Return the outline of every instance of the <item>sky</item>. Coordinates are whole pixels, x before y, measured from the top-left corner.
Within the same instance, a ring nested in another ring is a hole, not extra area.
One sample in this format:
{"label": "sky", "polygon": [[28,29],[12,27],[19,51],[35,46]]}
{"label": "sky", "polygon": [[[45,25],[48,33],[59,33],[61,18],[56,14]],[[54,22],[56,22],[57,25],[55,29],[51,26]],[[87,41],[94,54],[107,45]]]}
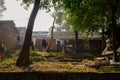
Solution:
{"label": "sky", "polygon": [[[17,28],[18,27],[26,27],[28,22],[29,17],[32,10],[32,7],[34,6],[32,6],[27,10],[24,9],[23,6],[19,5],[21,4],[20,0],[16,1],[18,0],[5,0],[5,6],[7,7],[7,11],[6,9],[2,14],[3,15],[1,19],[0,17],[1,20],[14,20],[14,22]],[[51,27],[53,23],[53,19],[50,15],[50,13],[46,13],[46,11],[40,10],[39,11],[36,18],[33,31],[48,31],[50,27]]]}

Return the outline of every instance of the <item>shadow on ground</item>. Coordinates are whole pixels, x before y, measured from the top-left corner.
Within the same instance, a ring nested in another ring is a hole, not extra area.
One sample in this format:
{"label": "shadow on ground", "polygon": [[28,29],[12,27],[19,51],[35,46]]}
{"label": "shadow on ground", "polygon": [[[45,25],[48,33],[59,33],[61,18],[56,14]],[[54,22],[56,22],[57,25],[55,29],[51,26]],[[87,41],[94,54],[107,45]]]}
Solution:
{"label": "shadow on ground", "polygon": [[25,73],[21,72],[23,73],[0,73],[0,80],[120,80],[120,75],[119,77],[120,74],[118,73],[65,73],[67,72],[61,73],[55,73],[49,72],[45,73],[41,72],[23,72]]}

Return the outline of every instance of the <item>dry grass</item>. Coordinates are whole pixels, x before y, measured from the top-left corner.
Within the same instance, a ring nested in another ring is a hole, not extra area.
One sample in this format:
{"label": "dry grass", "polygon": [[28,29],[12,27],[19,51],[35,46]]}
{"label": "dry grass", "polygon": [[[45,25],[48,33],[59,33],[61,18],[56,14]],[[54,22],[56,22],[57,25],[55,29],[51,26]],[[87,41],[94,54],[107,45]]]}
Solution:
{"label": "dry grass", "polygon": [[[0,63],[0,72],[103,72],[107,72],[104,69],[106,68],[96,70],[95,68],[92,68],[85,65],[90,64],[94,64],[94,61],[89,59],[91,59],[91,57],[95,57],[90,54],[85,53],[84,55],[84,53],[76,54],[69,54],[57,52],[49,52],[51,53],[43,52],[35,51],[30,54],[30,57],[33,63],[29,66],[25,67],[18,67],[15,65],[19,52],[20,51],[16,51],[12,52],[8,52],[6,53],[4,58]],[[111,71],[107,71],[108,72],[113,72],[113,70]],[[118,70],[120,70],[120,69],[118,69],[116,70],[119,72]]]}
{"label": "dry grass", "polygon": [[32,67],[33,71],[47,72],[52,72],[50,71],[55,72],[96,72],[96,70],[92,68],[89,68],[79,63],[69,62],[40,62],[38,63],[33,63],[35,64],[31,65],[31,69]]}

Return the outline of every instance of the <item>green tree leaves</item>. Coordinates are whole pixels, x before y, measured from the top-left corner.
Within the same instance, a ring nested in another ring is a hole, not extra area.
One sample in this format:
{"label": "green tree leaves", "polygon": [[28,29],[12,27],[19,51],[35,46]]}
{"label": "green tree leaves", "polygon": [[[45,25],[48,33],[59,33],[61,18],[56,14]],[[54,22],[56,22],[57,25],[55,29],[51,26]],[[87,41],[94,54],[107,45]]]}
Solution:
{"label": "green tree leaves", "polygon": [[[78,31],[83,31],[85,30],[90,31],[94,32],[92,31],[97,31],[101,28],[105,28],[111,21],[111,8],[109,4],[108,0],[63,0],[63,6],[66,13],[66,20],[68,23],[69,24],[75,29],[80,30]],[[119,13],[120,9],[118,7],[118,11],[117,9],[118,13],[117,14],[119,17]],[[120,2],[119,0],[117,6],[120,6],[119,4]]]}

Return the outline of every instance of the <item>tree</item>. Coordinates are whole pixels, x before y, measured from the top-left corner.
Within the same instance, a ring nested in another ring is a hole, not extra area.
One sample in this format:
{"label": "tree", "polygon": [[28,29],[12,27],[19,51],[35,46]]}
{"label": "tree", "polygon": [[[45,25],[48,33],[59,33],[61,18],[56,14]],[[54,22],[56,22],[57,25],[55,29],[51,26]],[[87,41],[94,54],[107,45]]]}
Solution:
{"label": "tree", "polygon": [[[49,51],[49,48],[50,48],[51,43],[53,41],[54,35],[53,36],[54,28],[56,31],[62,31],[64,29],[64,30],[70,30],[70,27],[65,23],[65,21],[64,21],[64,12],[62,8],[62,3],[58,1],[57,3],[55,3],[52,5],[54,7],[54,13],[52,13],[52,15],[51,15],[54,19],[52,27],[50,28],[50,31],[51,31],[51,38],[49,42],[48,48],[47,51]],[[57,24],[55,25],[55,24]],[[56,25],[58,25],[56,26]],[[63,23],[64,22],[64,23]]]}
{"label": "tree", "polygon": [[114,61],[118,61],[116,47],[116,38],[119,36],[116,36],[116,32],[115,30],[117,17],[118,19],[120,15],[119,11],[120,11],[119,5],[120,7],[120,1],[118,0],[101,0],[103,1],[99,0],[73,0],[75,1],[69,0],[65,0],[63,1],[65,6],[64,6],[68,15],[67,17],[67,21],[72,25],[73,25],[73,27],[78,29],[79,30],[84,30],[82,31],[86,30],[94,32],[95,31],[99,30],[101,28],[105,28],[107,25],[112,24],[111,28],[112,30],[112,34],[110,34],[112,38],[113,46],[114,57]]}
{"label": "tree", "polygon": [[[113,54],[114,52],[113,56],[113,60],[117,62],[119,61],[119,59],[117,55],[117,51],[116,44],[117,46],[116,42],[116,38],[119,36],[116,36],[116,32],[115,28],[117,23],[116,24],[117,17],[116,19],[117,15],[116,17],[117,10],[118,6],[117,8],[118,4],[118,1],[116,0],[112,0],[110,5],[112,13],[111,17],[112,21],[111,19],[112,23],[112,27],[111,25],[112,33],[111,35],[113,47]],[[120,2],[120,1],[119,0],[119,2]]]}
{"label": "tree", "polygon": [[66,23],[65,18],[65,12],[63,8],[63,2],[58,0],[58,1],[54,3],[54,0],[53,1],[54,13],[53,14],[56,18],[55,24],[56,22],[55,30],[58,31],[71,31],[72,30],[70,26]]}
{"label": "tree", "polygon": [[31,40],[33,27],[35,19],[39,9],[40,0],[35,0],[33,9],[31,13],[27,27],[26,35],[25,36],[25,40],[23,45],[22,50],[20,54],[18,59],[17,60],[16,65],[19,66],[26,66],[30,64],[31,62],[29,56],[30,51],[29,53],[30,50]]}
{"label": "tree", "polygon": [[26,66],[30,64],[31,62],[29,57],[30,53],[30,47],[31,43],[32,33],[33,28],[35,19],[39,9],[47,9],[45,10],[49,11],[50,3],[50,1],[46,0],[23,0],[22,6],[23,4],[27,5],[24,7],[27,9],[30,5],[30,4],[34,3],[34,6],[29,19],[26,32],[25,37],[24,43],[22,49],[18,58],[16,62],[16,65],[19,66]]}
{"label": "tree", "polygon": [[[115,34],[114,28],[116,25],[116,19],[119,18],[120,14],[119,12],[120,10],[120,1],[118,0],[101,0],[103,1],[99,0],[58,0],[64,2],[63,3],[63,6],[65,10],[66,14],[66,18],[67,22],[68,23],[76,30],[82,31],[93,32],[98,31],[100,29],[105,29],[107,25],[108,26],[111,22],[112,24],[112,36],[111,34],[112,38],[114,47],[113,49],[114,53],[114,57],[116,56],[115,43],[115,37],[116,39]],[[114,61],[117,61],[117,59],[114,59]],[[57,0],[53,0],[56,1],[57,1]]]}
{"label": "tree", "polygon": [[49,51],[50,45],[51,47],[51,42],[52,42],[54,37],[53,33],[56,26],[54,25],[56,24],[60,25],[63,20],[63,15],[61,11],[61,5],[58,1],[57,5],[55,4],[53,4],[54,10],[54,14],[53,12],[51,16],[54,18],[53,24],[50,30],[51,30],[51,39],[50,39],[47,51]]}
{"label": "tree", "polygon": [[0,16],[2,16],[1,12],[2,13],[5,9],[6,11],[6,7],[4,5],[4,0],[0,0]]}
{"label": "tree", "polygon": [[55,22],[55,19],[56,21],[55,17],[54,17],[53,26],[52,24],[51,31],[51,36],[48,46],[47,51],[49,51],[50,47],[54,37],[53,33],[55,25],[54,26]]}
{"label": "tree", "polygon": [[[63,3],[65,2],[61,0],[53,0],[53,2],[55,9],[56,12],[55,13],[57,17],[56,22],[59,26],[60,27],[56,27],[56,30],[59,31],[65,30],[65,31],[69,30],[67,31],[72,31],[72,29],[70,25],[72,24],[69,25],[68,26],[68,22],[65,21],[65,15],[66,17],[65,11],[63,6],[65,5]],[[78,46],[79,48],[78,43],[78,31],[73,28],[73,29],[75,32],[75,42],[76,46],[75,44],[75,50],[77,54],[78,52]],[[56,1],[57,1],[57,2],[56,3]],[[72,25],[72,26],[73,26],[74,25]]]}
{"label": "tree", "polygon": [[66,12],[66,19],[68,23],[68,24],[72,25],[73,28],[80,31],[84,31],[88,30],[86,31],[91,32],[96,31],[100,28],[106,26],[106,18],[103,16],[107,15],[106,12],[107,9],[102,7],[105,3],[106,4],[104,1],[96,0],[91,0],[93,1],[87,0],[73,0],[75,1],[69,0],[65,0],[63,1],[64,3],[64,8]]}

